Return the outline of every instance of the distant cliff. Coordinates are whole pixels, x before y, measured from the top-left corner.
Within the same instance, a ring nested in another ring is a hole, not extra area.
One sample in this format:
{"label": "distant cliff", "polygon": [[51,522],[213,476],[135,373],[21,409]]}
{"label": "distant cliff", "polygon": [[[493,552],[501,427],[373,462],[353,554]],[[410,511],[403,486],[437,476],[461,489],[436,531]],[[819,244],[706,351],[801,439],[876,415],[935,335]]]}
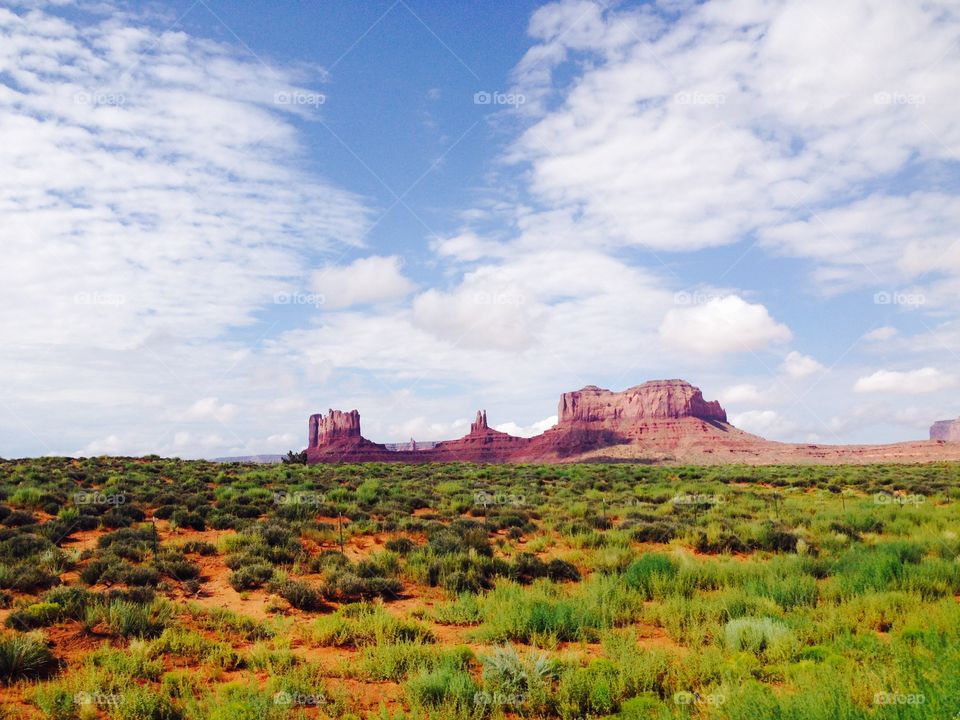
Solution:
{"label": "distant cliff", "polygon": [[955,420],[947,420],[935,422],[930,429],[930,439],[934,440],[950,442],[960,442],[960,419]]}
{"label": "distant cliff", "polygon": [[727,424],[727,415],[719,403],[705,401],[700,390],[682,380],[661,380],[645,383],[619,393],[591,386],[561,395],[558,410],[558,424],[543,434],[532,438],[520,438],[489,428],[486,411],[478,411],[469,433],[462,438],[439,442],[428,448],[416,447],[412,444],[392,445],[374,443],[361,436],[359,412],[330,410],[327,414],[310,416],[307,454],[310,462],[352,462],[385,461],[409,462],[462,461],[499,463],[504,462],[551,461],[610,446],[632,442],[656,429],[677,440],[687,432],[701,435],[705,423]]}

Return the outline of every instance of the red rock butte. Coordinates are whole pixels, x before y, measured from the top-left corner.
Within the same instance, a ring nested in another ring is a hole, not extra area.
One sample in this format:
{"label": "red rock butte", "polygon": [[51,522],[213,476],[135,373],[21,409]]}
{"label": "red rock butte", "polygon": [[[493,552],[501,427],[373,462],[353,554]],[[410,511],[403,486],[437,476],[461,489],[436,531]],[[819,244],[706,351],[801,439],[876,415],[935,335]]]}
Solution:
{"label": "red rock butte", "polygon": [[727,414],[717,401],[705,401],[700,390],[682,379],[650,381],[618,393],[592,386],[560,395],[557,424],[540,435],[528,438],[512,436],[488,427],[486,411],[478,411],[468,433],[460,439],[426,443],[380,444],[362,437],[359,412],[334,410],[310,416],[307,456],[309,463],[405,462],[410,463],[446,462],[505,463],[611,462],[722,464],[924,462],[960,459],[960,421],[943,431],[944,437],[921,441],[884,445],[832,445],[776,443],[739,430],[728,422]]}

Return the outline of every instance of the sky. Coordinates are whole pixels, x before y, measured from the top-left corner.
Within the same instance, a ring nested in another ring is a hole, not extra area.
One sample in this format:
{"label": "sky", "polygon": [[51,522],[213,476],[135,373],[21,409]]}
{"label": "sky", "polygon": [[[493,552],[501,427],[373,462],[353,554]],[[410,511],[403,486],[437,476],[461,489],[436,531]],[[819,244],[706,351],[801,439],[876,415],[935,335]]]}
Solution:
{"label": "sky", "polygon": [[332,408],[360,410],[364,436],[382,442],[459,437],[479,407],[497,428],[528,436],[553,425],[559,393],[592,384],[618,391],[655,378],[684,378],[721,402],[734,425],[774,440],[835,443],[923,440],[932,421],[960,416],[960,85],[960,7],[953,1],[817,0],[658,0],[654,2],[382,0],[287,3],[229,0],[6,2],[0,15],[0,456],[155,454],[188,458],[284,452],[305,447],[307,415]]}

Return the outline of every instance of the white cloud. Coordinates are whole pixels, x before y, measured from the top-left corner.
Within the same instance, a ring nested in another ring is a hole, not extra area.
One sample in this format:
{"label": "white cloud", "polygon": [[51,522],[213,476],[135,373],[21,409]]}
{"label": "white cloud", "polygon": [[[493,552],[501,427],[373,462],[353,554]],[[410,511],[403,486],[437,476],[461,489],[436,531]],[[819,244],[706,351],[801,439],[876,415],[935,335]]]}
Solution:
{"label": "white cloud", "polygon": [[733,404],[747,404],[759,402],[763,397],[756,385],[750,384],[738,384],[725,389],[719,394],[718,398],[722,404],[732,403]]}
{"label": "white cloud", "polygon": [[[662,14],[663,3],[606,8],[580,0],[549,3],[534,14],[528,32],[537,41],[516,68],[516,90],[530,96],[525,108],[532,122],[514,145],[508,158],[529,170],[533,194],[542,207],[526,214],[527,222],[546,224],[565,218],[572,236],[584,243],[635,245],[661,250],[691,250],[735,243],[751,233],[770,251],[815,260],[817,286],[841,290],[866,284],[896,290],[899,283],[926,275],[947,275],[954,281],[927,287],[930,306],[948,307],[960,286],[960,245],[955,244],[960,205],[955,196],[942,190],[950,163],[960,160],[960,95],[954,89],[960,71],[957,6],[945,0],[928,3],[878,3],[871,0],[780,2],[728,0],[681,4]],[[896,183],[899,172],[924,169],[914,182]]]}
{"label": "white cloud", "polygon": [[221,403],[217,397],[208,397],[198,400],[192,404],[183,415],[183,420],[194,421],[215,421],[219,423],[229,423],[235,418],[239,409],[236,405],[229,403]]}
{"label": "white cloud", "polygon": [[549,429],[557,424],[558,419],[558,415],[553,415],[526,426],[521,426],[511,421],[493,426],[496,430],[520,437],[532,437],[540,434]]}
{"label": "white cloud", "polygon": [[[107,20],[78,12],[72,21],[34,10],[25,17],[0,9],[0,127],[4,140],[0,149],[0,206],[4,227],[4,261],[0,266],[0,326],[18,343],[94,344],[100,347],[131,347],[154,332],[169,330],[196,337],[212,338],[231,326],[252,322],[253,313],[277,292],[298,281],[307,257],[338,242],[359,243],[367,223],[367,212],[356,197],[297,170],[300,145],[290,114],[298,107],[275,103],[275,93],[302,91],[296,72],[265,66],[241,50],[178,32],[162,32],[127,16]],[[29,305],[29,317],[17,309]]]}
{"label": "white cloud", "polygon": [[812,357],[802,354],[797,351],[791,351],[786,357],[781,365],[782,371],[790,377],[796,379],[801,379],[824,370],[824,366]]}
{"label": "white cloud", "polygon": [[870,375],[859,378],[854,385],[854,391],[860,393],[870,393],[874,392],[885,393],[908,394],[927,393],[954,387],[958,384],[956,376],[943,373],[937,369],[930,366],[916,370],[910,371],[894,371],[880,370]]}
{"label": "white cloud", "polygon": [[796,430],[796,425],[774,410],[752,410],[730,416],[730,421],[735,427],[768,439],[784,439]]}
{"label": "white cloud", "polygon": [[863,336],[865,340],[873,342],[882,342],[893,339],[898,334],[898,330],[894,327],[890,326],[882,326],[867,333]]}
{"label": "white cloud", "polygon": [[330,308],[343,308],[357,305],[399,300],[410,294],[414,288],[414,284],[403,275],[401,268],[401,259],[396,256],[372,256],[358,259],[346,266],[327,266],[315,271],[312,280],[312,288],[323,295],[323,306]]}
{"label": "white cloud", "polygon": [[129,447],[125,441],[115,434],[111,434],[108,436],[92,441],[74,454],[81,457],[89,457],[105,455],[118,455],[125,454],[125,449]]}
{"label": "white cloud", "polygon": [[686,308],[676,308],[668,311],[660,327],[660,336],[667,343],[681,349],[707,354],[749,351],[761,349],[774,342],[790,340],[790,330],[783,324],[776,323],[763,305],[748,303],[738,296],[731,295],[720,298],[715,298],[703,304]]}
{"label": "white cloud", "polygon": [[462,261],[475,261],[487,257],[499,257],[506,254],[506,248],[499,244],[482,238],[472,231],[467,231],[452,237],[433,241],[430,246],[440,256]]}

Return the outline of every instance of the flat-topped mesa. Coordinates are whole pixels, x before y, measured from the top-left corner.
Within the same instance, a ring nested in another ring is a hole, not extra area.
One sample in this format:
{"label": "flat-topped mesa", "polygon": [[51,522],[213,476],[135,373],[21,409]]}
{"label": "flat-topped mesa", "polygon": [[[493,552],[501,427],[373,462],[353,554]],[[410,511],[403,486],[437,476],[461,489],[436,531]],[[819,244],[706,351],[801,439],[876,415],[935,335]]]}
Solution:
{"label": "flat-topped mesa", "polygon": [[559,426],[600,426],[615,430],[626,430],[639,422],[662,419],[696,418],[707,421],[727,423],[726,413],[717,401],[706,402],[699,389],[682,380],[658,380],[644,383],[621,392],[615,392],[593,386],[588,386],[578,391],[564,393],[561,397],[558,410]]}
{"label": "flat-topped mesa", "polygon": [[960,442],[960,419],[948,420],[938,421],[933,424],[930,429],[930,439],[949,442]]}
{"label": "flat-topped mesa", "polygon": [[360,416],[358,410],[344,411],[330,409],[327,415],[317,414],[311,416],[309,420],[309,429],[308,448],[314,448],[346,440],[355,440],[361,438],[360,423]]}

